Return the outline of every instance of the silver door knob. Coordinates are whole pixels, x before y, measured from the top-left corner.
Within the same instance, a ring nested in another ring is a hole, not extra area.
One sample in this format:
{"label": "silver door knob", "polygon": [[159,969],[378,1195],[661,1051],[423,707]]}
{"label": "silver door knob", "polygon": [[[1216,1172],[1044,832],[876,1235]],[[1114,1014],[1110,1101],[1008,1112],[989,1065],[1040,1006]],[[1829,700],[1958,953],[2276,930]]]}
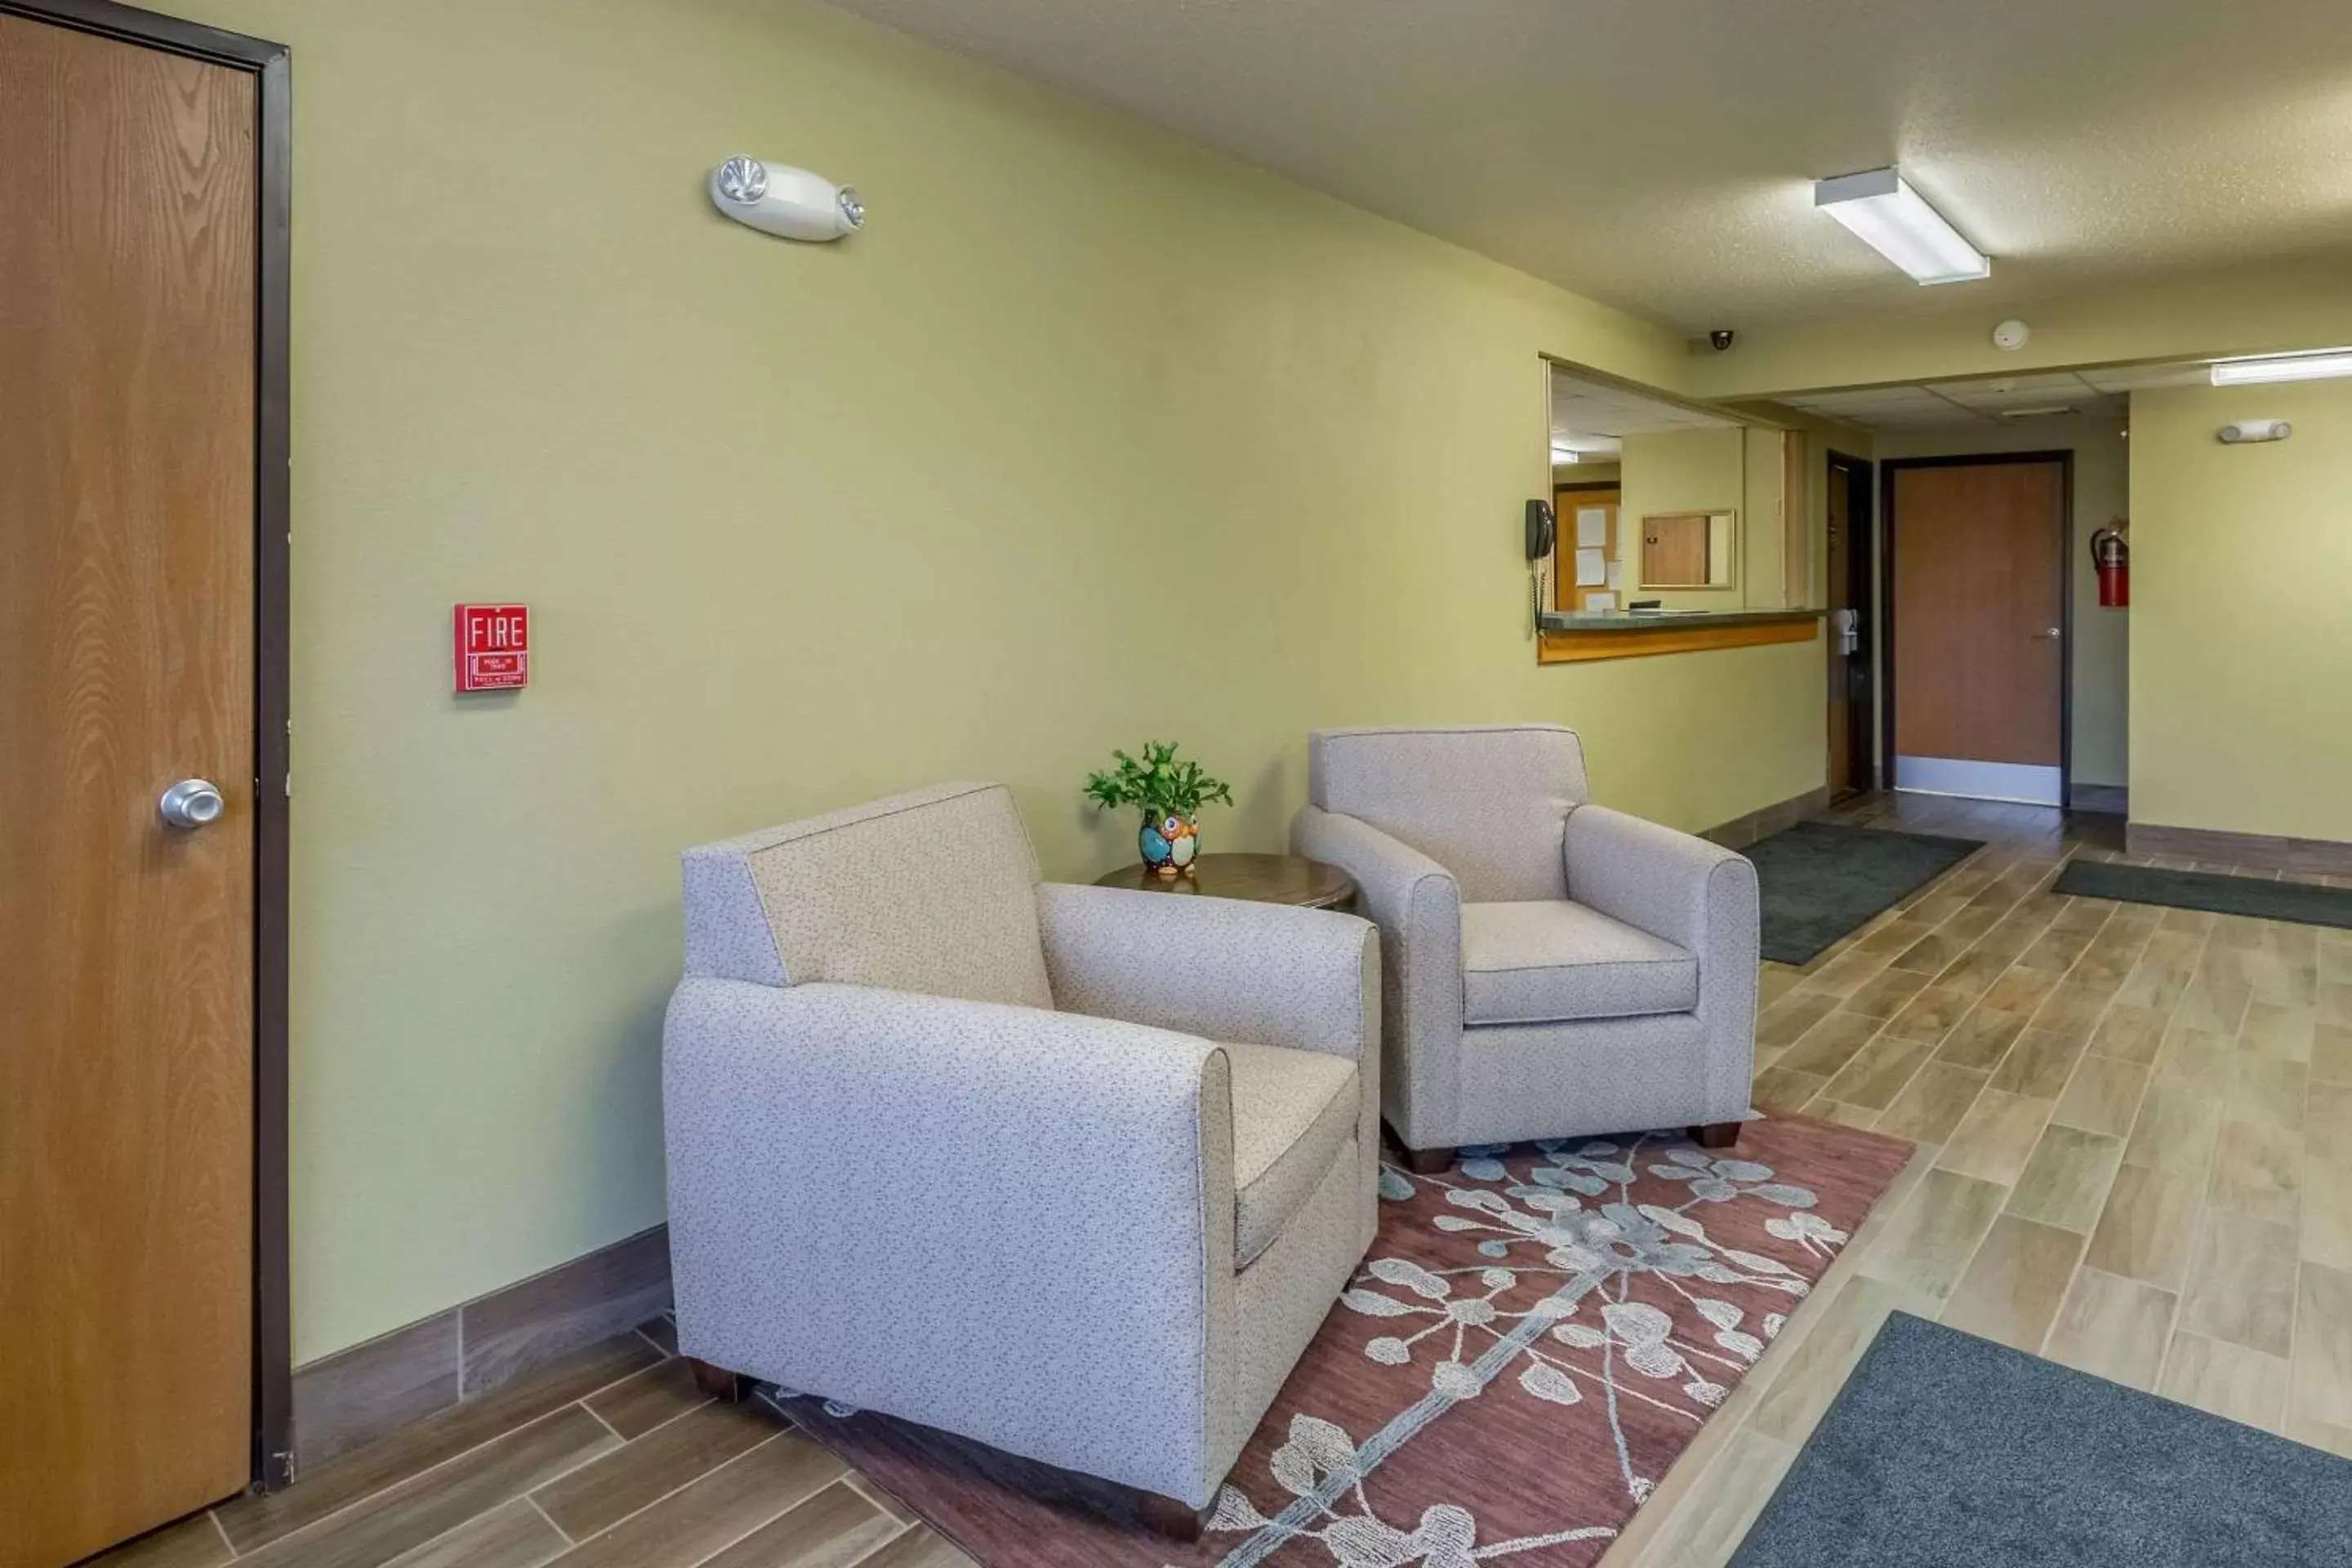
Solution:
{"label": "silver door knob", "polygon": [[202,827],[216,820],[225,810],[225,800],[218,788],[206,780],[191,778],[176,783],[164,792],[159,803],[160,815],[167,826],[186,829]]}

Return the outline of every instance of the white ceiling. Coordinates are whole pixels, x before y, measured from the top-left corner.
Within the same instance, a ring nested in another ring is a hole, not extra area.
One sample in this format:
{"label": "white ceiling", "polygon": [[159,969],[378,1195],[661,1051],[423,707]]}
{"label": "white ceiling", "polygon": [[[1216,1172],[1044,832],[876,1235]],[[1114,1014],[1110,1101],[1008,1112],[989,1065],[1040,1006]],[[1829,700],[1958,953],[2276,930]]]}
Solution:
{"label": "white ceiling", "polygon": [[2203,384],[2210,379],[2210,365],[2202,363],[2096,369],[1887,386],[1783,396],[1778,401],[1796,408],[1874,430],[1889,431],[1942,430],[2031,423],[2038,419],[2078,416],[2123,418],[2127,415],[2127,393],[2142,388]]}
{"label": "white ceiling", "polygon": [[1556,365],[1551,375],[1550,420],[1552,445],[1603,460],[1615,458],[1624,436],[1684,430],[1732,427],[1740,421],[1604,383],[1585,379]]}
{"label": "white ceiling", "polygon": [[[2352,252],[2352,24],[2340,0],[833,0],[833,4],[1123,110],[1558,283],[1691,331],[1832,314],[1895,313],[1967,296],[1988,309],[2139,278]],[[1811,206],[1812,180],[1894,163],[1997,263],[1991,280],[1922,290]]]}

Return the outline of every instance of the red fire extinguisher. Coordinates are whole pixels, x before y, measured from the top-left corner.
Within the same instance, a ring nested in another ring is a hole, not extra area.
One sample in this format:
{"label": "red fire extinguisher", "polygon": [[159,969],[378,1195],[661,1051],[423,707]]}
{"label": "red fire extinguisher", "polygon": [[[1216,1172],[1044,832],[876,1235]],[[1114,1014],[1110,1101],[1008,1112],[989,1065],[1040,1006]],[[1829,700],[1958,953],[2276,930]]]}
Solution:
{"label": "red fire extinguisher", "polygon": [[2123,608],[2129,606],[2129,552],[2127,540],[2119,520],[2118,523],[2101,528],[2091,537],[2090,547],[2097,574],[2099,603],[2102,607]]}

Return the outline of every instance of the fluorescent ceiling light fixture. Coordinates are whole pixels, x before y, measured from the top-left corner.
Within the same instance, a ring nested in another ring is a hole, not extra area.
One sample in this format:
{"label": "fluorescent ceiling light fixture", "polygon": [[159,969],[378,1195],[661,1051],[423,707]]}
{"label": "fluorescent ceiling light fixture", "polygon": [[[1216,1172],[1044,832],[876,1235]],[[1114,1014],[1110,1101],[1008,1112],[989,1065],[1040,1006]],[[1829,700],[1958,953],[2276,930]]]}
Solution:
{"label": "fluorescent ceiling light fixture", "polygon": [[1550,455],[1553,466],[1564,466],[1574,465],[1581,461],[1581,455],[1574,449],[1553,447]]}
{"label": "fluorescent ceiling light fixture", "polygon": [[1970,245],[1891,167],[1819,181],[1816,184],[1815,205],[1924,286],[1984,279],[1990,273],[1990,260]]}
{"label": "fluorescent ceiling light fixture", "polygon": [[2214,363],[2210,368],[2211,384],[2220,386],[2312,380],[2352,376],[2352,351],[2338,350],[2324,353],[2271,356]]}

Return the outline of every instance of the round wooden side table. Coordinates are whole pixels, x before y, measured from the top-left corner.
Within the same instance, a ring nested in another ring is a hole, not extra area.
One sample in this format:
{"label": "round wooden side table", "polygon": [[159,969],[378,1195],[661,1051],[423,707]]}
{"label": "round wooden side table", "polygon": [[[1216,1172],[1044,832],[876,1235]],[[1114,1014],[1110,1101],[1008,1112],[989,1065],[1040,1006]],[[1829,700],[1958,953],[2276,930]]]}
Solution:
{"label": "round wooden side table", "polygon": [[1243,853],[1213,853],[1199,856],[1188,870],[1171,878],[1161,877],[1140,861],[1097,879],[1099,886],[1276,903],[1353,912],[1358,889],[1351,878],[1337,868],[1319,861],[1286,855]]}

